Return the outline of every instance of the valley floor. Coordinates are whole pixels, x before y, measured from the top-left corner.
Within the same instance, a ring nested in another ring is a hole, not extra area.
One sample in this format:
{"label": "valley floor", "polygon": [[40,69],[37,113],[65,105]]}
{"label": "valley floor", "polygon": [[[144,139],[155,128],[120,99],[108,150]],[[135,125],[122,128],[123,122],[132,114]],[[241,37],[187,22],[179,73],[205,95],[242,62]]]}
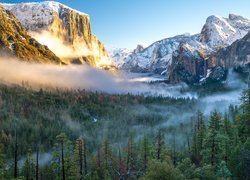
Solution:
{"label": "valley floor", "polygon": [[[125,94],[117,95],[112,95],[104,93],[94,93],[81,90],[61,90],[57,89],[51,90],[42,89],[38,91],[32,90],[28,85],[22,86],[0,84],[0,118],[1,136],[0,157],[0,172],[5,179],[9,179],[14,176],[15,161],[17,161],[18,169],[17,173],[19,177],[35,177],[35,164],[40,162],[39,167],[39,176],[43,179],[56,179],[61,177],[62,168],[65,168],[65,176],[73,178],[83,176],[88,179],[117,179],[121,178],[130,179],[158,179],[162,176],[173,179],[213,177],[245,177],[248,173],[235,168],[234,164],[238,163],[249,168],[241,159],[235,157],[240,156],[245,156],[245,151],[248,152],[248,128],[244,125],[247,121],[248,104],[242,104],[245,109],[242,115],[242,108],[235,106],[240,100],[229,101],[215,91],[215,85],[211,90],[210,95],[204,96],[204,90],[198,90],[200,98],[182,98]],[[211,154],[213,146],[210,142],[215,136],[216,150]],[[36,161],[36,152],[40,153]],[[217,94],[218,99],[211,99]],[[243,152],[236,148],[244,148]],[[66,163],[62,165],[62,157]],[[219,170],[214,174],[214,168]],[[84,171],[80,171],[80,164]],[[229,106],[230,102],[236,104]],[[211,159],[212,155],[217,158]],[[65,154],[61,155],[63,149]]]}

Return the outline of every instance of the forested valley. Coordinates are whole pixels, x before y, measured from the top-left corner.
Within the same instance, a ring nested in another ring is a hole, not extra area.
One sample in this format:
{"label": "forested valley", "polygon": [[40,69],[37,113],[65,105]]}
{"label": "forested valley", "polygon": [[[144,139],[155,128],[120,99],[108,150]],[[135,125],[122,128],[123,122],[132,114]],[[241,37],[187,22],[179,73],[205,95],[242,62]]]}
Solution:
{"label": "forested valley", "polygon": [[42,179],[46,180],[69,179],[150,179],[174,180],[179,179],[250,179],[250,90],[245,90],[242,94],[240,106],[229,105],[226,112],[220,112],[215,109],[208,115],[204,114],[197,99],[191,98],[181,98],[159,97],[126,94],[122,95],[112,95],[98,92],[94,93],[81,90],[61,90],[57,89],[51,90],[41,89],[37,92],[26,86],[9,86],[0,84],[0,179]]}

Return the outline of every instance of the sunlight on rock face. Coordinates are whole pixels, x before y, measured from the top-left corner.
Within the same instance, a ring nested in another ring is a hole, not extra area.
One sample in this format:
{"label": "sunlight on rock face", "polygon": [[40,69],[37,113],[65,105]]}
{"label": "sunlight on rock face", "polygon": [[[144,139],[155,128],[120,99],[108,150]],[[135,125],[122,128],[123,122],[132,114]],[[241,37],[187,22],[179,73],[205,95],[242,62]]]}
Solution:
{"label": "sunlight on rock face", "polygon": [[101,53],[97,42],[93,41],[92,46],[92,47],[87,46],[85,42],[84,41],[79,39],[78,41],[74,42],[74,44],[72,45],[66,43],[59,37],[57,37],[51,33],[47,31],[42,31],[41,33],[35,32],[29,32],[29,34],[42,44],[46,45],[51,50],[60,58],[67,64],[70,64],[72,60],[79,59],[80,59],[81,63],[84,64],[83,57],[89,57],[89,56],[93,57],[92,60],[94,65],[98,68],[100,68],[113,65],[111,60],[108,57]]}
{"label": "sunlight on rock face", "polygon": [[99,61],[98,61],[96,65],[97,65],[98,68],[101,68],[107,66],[112,66],[113,64],[110,58],[103,56],[102,56]]}
{"label": "sunlight on rock face", "polygon": [[30,35],[40,42],[41,43],[47,46],[59,57],[63,59],[72,58],[76,58],[80,56],[85,56],[94,55],[95,53],[95,51],[91,51],[85,44],[84,42],[78,43],[75,47],[65,44],[60,38],[53,35],[49,32],[48,31],[44,31],[40,33],[34,32],[30,32]]}

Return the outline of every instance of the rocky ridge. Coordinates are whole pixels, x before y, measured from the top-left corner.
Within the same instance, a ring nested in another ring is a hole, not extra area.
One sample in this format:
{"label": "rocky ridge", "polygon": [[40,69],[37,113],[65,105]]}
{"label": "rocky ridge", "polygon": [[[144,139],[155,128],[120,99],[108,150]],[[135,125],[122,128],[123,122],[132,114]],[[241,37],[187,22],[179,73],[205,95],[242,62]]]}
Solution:
{"label": "rocky ridge", "polygon": [[[120,61],[120,68],[128,71],[137,72],[147,72],[164,75],[168,78],[170,83],[176,83],[182,81],[189,83],[199,83],[210,76],[214,75],[214,69],[222,71],[221,68],[215,68],[215,66],[211,66],[211,56],[219,50],[231,45],[234,42],[244,37],[250,30],[250,20],[234,14],[230,14],[228,18],[216,16],[211,16],[207,18],[206,22],[201,31],[201,33],[195,35],[185,34],[165,39],[158,41],[138,52],[133,51],[125,57],[121,55],[116,54],[116,57],[120,57],[124,59],[122,65]],[[220,65],[223,60],[226,65],[226,59],[221,59]]]}
{"label": "rocky ridge", "polygon": [[[48,40],[51,36],[60,42],[62,46],[70,47],[71,51],[68,53],[69,55],[62,56],[60,53],[56,54],[67,63],[71,63],[80,64],[87,63],[96,67],[108,65],[112,66],[112,62],[109,60],[108,55],[103,43],[100,42],[92,32],[90,24],[90,18],[87,14],[80,12],[60,3],[53,1],[46,1],[42,2],[27,3],[9,4],[3,4],[4,8],[12,12],[17,18],[25,29],[32,35],[36,38],[40,40],[40,33],[46,32],[46,35],[49,35]],[[51,46],[51,49],[57,52],[57,51],[53,49],[54,47],[45,41],[45,45]]]}
{"label": "rocky ridge", "polygon": [[6,10],[0,5],[0,50],[1,56],[6,56],[17,57],[22,60],[33,62],[52,63],[59,64],[63,63],[48,47],[41,44],[31,37],[16,18],[10,11]]}

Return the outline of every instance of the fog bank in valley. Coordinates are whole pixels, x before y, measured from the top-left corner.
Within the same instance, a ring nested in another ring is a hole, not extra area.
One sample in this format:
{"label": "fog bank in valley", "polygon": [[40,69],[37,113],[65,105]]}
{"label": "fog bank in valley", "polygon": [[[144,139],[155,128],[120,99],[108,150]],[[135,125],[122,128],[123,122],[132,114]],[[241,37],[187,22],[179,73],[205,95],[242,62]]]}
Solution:
{"label": "fog bank in valley", "polygon": [[184,87],[180,85],[176,86],[170,86],[166,84],[162,83],[151,85],[145,83],[139,82],[131,82],[130,80],[118,75],[114,75],[106,71],[102,70],[95,69],[89,66],[85,65],[73,65],[61,66],[49,64],[37,64],[33,63],[21,62],[16,60],[5,58],[0,58],[0,79],[4,82],[12,84],[21,84],[24,82],[28,82],[29,85],[36,89],[44,87],[62,88],[71,89],[84,89],[90,91],[96,91],[108,93],[113,94],[113,93],[117,94],[128,93],[136,94],[155,95],[169,96],[184,97],[196,97],[195,93],[189,93],[181,94],[179,90]]}

